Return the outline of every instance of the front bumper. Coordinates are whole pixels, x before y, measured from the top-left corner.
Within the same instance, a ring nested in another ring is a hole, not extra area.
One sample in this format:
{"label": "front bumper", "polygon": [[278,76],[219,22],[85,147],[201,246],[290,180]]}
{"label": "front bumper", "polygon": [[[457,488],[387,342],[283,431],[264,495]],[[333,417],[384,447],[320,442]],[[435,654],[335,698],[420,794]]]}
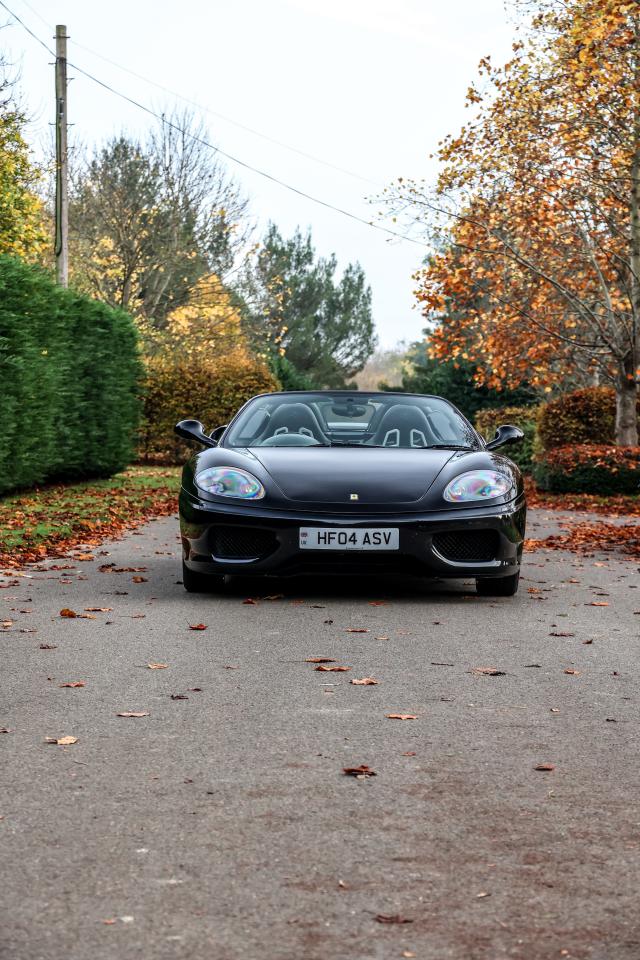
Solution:
{"label": "front bumper", "polygon": [[[442,578],[501,577],[515,574],[519,568],[526,525],[526,505],[524,497],[503,505],[448,509],[417,514],[360,514],[357,519],[352,514],[273,510],[254,503],[222,505],[198,499],[182,489],[179,502],[182,546],[185,563],[194,572],[216,574],[275,575],[334,574],[401,573]],[[399,529],[399,551],[373,551],[303,550],[299,549],[299,531],[299,527],[395,527]],[[465,541],[484,544],[481,560],[474,558],[473,547],[465,547]],[[235,550],[241,541],[243,556],[233,556]]]}

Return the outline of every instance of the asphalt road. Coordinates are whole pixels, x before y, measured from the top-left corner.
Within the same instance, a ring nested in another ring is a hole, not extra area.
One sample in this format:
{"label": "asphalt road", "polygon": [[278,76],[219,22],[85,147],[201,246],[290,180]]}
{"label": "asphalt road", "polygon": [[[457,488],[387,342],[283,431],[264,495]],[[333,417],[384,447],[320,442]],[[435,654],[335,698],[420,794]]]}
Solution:
{"label": "asphalt road", "polygon": [[[415,956],[421,960],[538,960],[563,957],[596,960],[637,960],[640,956],[639,877],[640,823],[639,697],[640,595],[636,561],[541,552],[528,556],[520,595],[513,599],[478,598],[470,584],[237,581],[224,597],[186,595],[178,581],[176,522],[167,518],[94,552],[95,559],[49,562],[26,577],[0,579],[0,729],[0,825],[0,957],[5,960],[380,960]],[[533,512],[530,537],[554,525],[549,512]],[[310,657],[330,657],[349,672],[318,672]],[[85,619],[60,617],[62,607],[84,614],[87,607],[109,607]],[[357,780],[341,770],[365,764],[377,775]],[[72,745],[47,744],[45,738],[77,737]],[[353,685],[351,679],[376,678],[378,685]],[[416,715],[414,720],[387,719],[391,713]],[[105,564],[145,569],[115,572]]]}

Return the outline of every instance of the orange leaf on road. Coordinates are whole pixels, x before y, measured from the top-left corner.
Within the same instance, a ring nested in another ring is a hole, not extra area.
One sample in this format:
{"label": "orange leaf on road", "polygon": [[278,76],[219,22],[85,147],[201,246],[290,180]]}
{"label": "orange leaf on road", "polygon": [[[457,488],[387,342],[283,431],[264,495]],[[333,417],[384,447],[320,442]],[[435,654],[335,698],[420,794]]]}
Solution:
{"label": "orange leaf on road", "polygon": [[378,685],[379,681],[371,677],[365,677],[358,679],[354,678],[350,680],[350,683],[354,685],[363,685],[367,686],[372,685]]}
{"label": "orange leaf on road", "polygon": [[315,667],[315,671],[326,672],[346,672],[352,668],[348,666],[329,666],[319,665]]}
{"label": "orange leaf on road", "polygon": [[197,631],[202,631],[208,629],[207,625],[206,625],[202,623],[197,623],[199,624],[189,624],[189,629]]}
{"label": "orange leaf on road", "polygon": [[363,779],[368,777],[377,776],[376,772],[367,765],[363,764],[358,767],[349,767],[343,768],[343,773],[349,776],[353,776],[359,779]]}
{"label": "orange leaf on road", "polygon": [[62,745],[71,745],[77,743],[77,738],[70,736],[66,736],[61,738],[53,738],[49,737],[45,738],[45,742],[49,744]]}
{"label": "orange leaf on road", "polygon": [[73,681],[71,682],[66,682],[59,685],[62,688],[80,688],[85,687],[85,681]]}
{"label": "orange leaf on road", "polygon": [[326,663],[336,663],[335,659],[324,657],[311,657],[306,659],[304,662],[309,663],[319,663],[317,664]]}
{"label": "orange leaf on road", "polygon": [[131,718],[140,718],[150,716],[150,712],[138,711],[124,711],[116,714],[118,717]]}
{"label": "orange leaf on road", "polygon": [[404,714],[386,714],[385,717],[389,719],[406,720],[413,720],[418,719],[418,715]]}

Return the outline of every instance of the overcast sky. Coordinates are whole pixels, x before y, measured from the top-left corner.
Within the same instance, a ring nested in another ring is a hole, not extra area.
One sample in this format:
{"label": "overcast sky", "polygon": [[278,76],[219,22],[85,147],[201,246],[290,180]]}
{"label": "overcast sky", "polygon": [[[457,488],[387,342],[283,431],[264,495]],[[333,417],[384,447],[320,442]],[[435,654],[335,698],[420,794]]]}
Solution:
{"label": "overcast sky", "polygon": [[[440,139],[469,119],[463,100],[480,58],[489,53],[496,64],[508,58],[514,30],[501,0],[184,0],[109,0],[5,0],[10,8],[49,45],[56,22],[68,25],[69,59],[119,90],[162,112],[176,100],[97,57],[97,53],[200,104],[212,139],[222,149],[308,193],[369,220],[381,209],[366,199],[398,175],[434,177],[434,165],[428,158]],[[413,305],[411,274],[420,263],[422,249],[405,241],[388,241],[384,234],[338,215],[232,163],[228,164],[251,197],[252,211],[262,226],[272,218],[285,234],[310,225],[319,254],[337,253],[339,264],[360,260],[372,287],[375,318],[382,346],[417,338],[424,323]],[[70,69],[69,117],[77,137],[89,144],[125,130],[138,135],[152,122],[148,116]],[[33,140],[46,138],[54,107],[53,69],[47,52],[16,25],[2,30],[1,41],[21,68],[21,87],[31,115]],[[350,172],[332,169],[240,128],[244,126]]]}

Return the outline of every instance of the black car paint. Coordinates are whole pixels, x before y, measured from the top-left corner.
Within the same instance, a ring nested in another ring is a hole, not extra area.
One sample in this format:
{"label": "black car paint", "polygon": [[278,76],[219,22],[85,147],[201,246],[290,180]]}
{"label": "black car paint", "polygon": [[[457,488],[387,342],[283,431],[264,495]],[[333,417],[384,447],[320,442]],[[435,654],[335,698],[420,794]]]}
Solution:
{"label": "black car paint", "polygon": [[[286,575],[311,572],[336,573],[392,572],[396,570],[440,577],[497,577],[513,575],[519,569],[526,519],[523,479],[517,467],[505,457],[487,449],[485,441],[473,430],[479,449],[470,451],[386,448],[312,446],[308,447],[232,448],[225,445],[226,429],[217,445],[197,452],[185,465],[180,496],[181,534],[185,564],[197,574],[241,573]],[[369,527],[399,527],[400,550],[366,555],[356,551],[300,551],[298,540],[300,526]],[[496,469],[511,476],[514,485],[508,495],[481,504],[449,503],[442,496],[448,483],[463,472],[479,469]],[[265,487],[265,498],[246,502],[210,494],[196,487],[195,474],[214,466],[241,467],[256,477]],[[496,530],[500,543],[493,560],[460,563],[443,557],[433,545],[433,536],[441,531]],[[228,530],[253,530],[272,535],[274,546],[264,557],[237,559],[216,556],[212,546],[213,532]]]}

